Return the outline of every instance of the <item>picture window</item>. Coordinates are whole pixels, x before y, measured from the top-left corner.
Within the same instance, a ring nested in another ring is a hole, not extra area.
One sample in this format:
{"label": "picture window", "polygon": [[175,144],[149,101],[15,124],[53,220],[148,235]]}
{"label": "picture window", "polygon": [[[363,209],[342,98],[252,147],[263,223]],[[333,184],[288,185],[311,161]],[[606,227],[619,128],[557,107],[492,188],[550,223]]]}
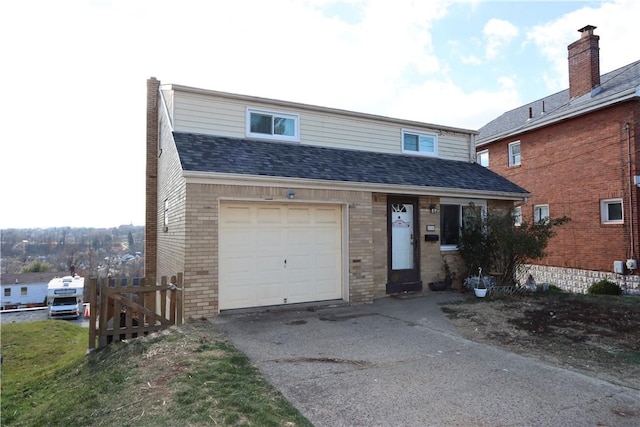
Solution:
{"label": "picture window", "polygon": [[624,223],[624,216],[622,199],[617,198],[615,199],[605,199],[601,201],[600,207],[601,213],[601,222],[604,224],[620,224]]}

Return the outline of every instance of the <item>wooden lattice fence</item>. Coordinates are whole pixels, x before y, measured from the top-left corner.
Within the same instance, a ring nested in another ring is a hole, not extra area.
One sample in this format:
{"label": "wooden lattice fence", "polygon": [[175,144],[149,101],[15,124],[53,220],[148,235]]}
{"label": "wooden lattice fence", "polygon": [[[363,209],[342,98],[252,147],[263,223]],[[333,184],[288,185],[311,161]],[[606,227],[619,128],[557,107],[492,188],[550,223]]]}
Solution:
{"label": "wooden lattice fence", "polygon": [[127,279],[101,278],[103,279],[92,278],[89,281],[89,350],[104,347],[113,342],[144,336],[183,322],[183,311],[182,272],[169,278],[163,276],[159,283],[147,284],[145,278]]}

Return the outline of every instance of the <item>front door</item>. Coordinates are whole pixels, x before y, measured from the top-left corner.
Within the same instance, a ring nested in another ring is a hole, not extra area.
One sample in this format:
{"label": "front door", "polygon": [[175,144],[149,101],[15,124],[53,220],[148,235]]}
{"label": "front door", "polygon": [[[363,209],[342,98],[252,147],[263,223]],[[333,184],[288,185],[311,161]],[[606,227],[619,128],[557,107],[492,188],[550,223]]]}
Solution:
{"label": "front door", "polygon": [[418,224],[418,198],[406,197],[389,197],[387,209],[388,227],[388,282],[386,288],[387,293],[396,293],[422,290],[422,282],[420,282]]}

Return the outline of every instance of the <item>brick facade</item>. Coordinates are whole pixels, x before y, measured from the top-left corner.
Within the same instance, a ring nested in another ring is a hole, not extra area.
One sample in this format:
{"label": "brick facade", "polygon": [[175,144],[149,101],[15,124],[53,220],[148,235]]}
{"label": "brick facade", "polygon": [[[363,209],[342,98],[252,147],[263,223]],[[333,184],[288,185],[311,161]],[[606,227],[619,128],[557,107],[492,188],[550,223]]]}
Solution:
{"label": "brick facade", "polygon": [[[549,215],[553,218],[565,215],[571,218],[570,222],[560,227],[548,247],[548,256],[540,263],[544,265],[603,271],[612,271],[613,260],[626,260],[639,251],[637,235],[632,252],[630,235],[632,222],[636,234],[638,229],[637,187],[630,184],[626,124],[638,121],[640,110],[637,103],[628,102],[523,134],[490,144],[490,165],[491,169],[523,187],[534,195],[522,206],[523,218],[532,221],[534,205],[549,204]],[[602,224],[600,213],[600,200],[610,198],[623,198],[625,224]],[[508,143],[520,140],[521,150],[521,165],[513,167],[508,166]],[[636,174],[636,149],[632,148],[631,176]],[[628,220],[631,216],[629,200],[630,190],[633,203],[633,220]]]}
{"label": "brick facade", "polygon": [[599,46],[599,36],[593,34],[594,26],[587,26],[579,30],[581,33],[581,38],[568,46],[569,75],[570,87],[570,98],[575,98],[591,92],[592,89],[600,85]]}
{"label": "brick facade", "polygon": [[[323,204],[341,207],[343,246],[342,273],[343,298],[351,304],[368,303],[387,294],[389,233],[387,213],[388,195],[382,191],[392,191],[387,183],[379,189],[357,183],[346,185],[337,178],[335,187],[328,184],[289,178],[270,178],[267,185],[263,176],[244,172],[244,177],[226,173],[222,177],[212,171],[184,168],[175,141],[175,125],[170,112],[174,99],[170,93],[159,97],[160,82],[153,78],[148,81],[147,118],[147,182],[145,256],[145,276],[151,278],[183,273],[184,318],[212,317],[219,314],[219,209],[222,202]],[[428,234],[440,235],[440,210],[432,212],[431,205],[440,206],[440,196],[448,196],[450,186],[445,186],[434,196],[425,196],[421,187],[417,192],[424,195],[411,195],[404,189],[399,193],[417,201],[418,224],[414,225],[414,241],[418,243],[420,281],[426,290],[430,282],[444,279],[443,259],[462,277],[460,258],[456,251],[441,252],[440,241],[425,241],[426,226],[432,226]],[[519,188],[476,165],[471,166],[491,184],[453,192],[450,197],[465,199],[496,193],[512,201],[526,194]],[[465,159],[460,161],[460,167],[468,166],[467,157],[469,153],[465,150]],[[287,198],[288,190],[295,191],[295,201]],[[244,124],[244,111],[235,119]],[[453,149],[459,141],[449,138]],[[202,154],[192,154],[192,158],[203,159]]]}
{"label": "brick facade", "polygon": [[[187,317],[209,317],[218,315],[218,208],[221,200],[262,201],[289,203],[285,195],[289,187],[276,187],[206,184],[186,184],[184,192],[168,184],[162,187],[159,199],[163,200],[163,187],[170,197],[169,223],[167,229],[159,231],[158,275],[171,275],[178,271],[184,271],[184,310]],[[293,188],[298,202],[322,203],[342,205],[347,212],[348,277],[347,282],[350,304],[361,304],[386,295],[387,271],[387,240],[386,195],[367,192]],[[439,242],[429,242],[419,239],[420,247],[421,278],[426,289],[428,282],[444,279],[443,260]],[[420,215],[420,229],[424,230],[426,224],[436,225],[435,233],[439,235],[439,213],[431,213],[429,207],[438,198],[420,197],[419,201]],[[460,265],[456,252],[447,255],[454,269],[459,269]],[[184,196],[174,197],[176,193]],[[182,180],[175,178],[174,183]]]}

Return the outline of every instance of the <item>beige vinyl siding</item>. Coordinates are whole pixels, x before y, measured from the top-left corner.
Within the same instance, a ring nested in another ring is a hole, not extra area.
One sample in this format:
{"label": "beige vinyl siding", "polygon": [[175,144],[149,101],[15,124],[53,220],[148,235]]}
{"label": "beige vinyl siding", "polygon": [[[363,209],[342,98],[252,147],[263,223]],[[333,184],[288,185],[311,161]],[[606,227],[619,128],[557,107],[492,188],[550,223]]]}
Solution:
{"label": "beige vinyl siding", "polygon": [[[169,114],[171,122],[174,120],[173,115],[174,95],[174,91],[164,89],[160,89],[162,100]],[[165,112],[161,111],[161,115]],[[163,108],[161,104],[160,108]]]}
{"label": "beige vinyl siding", "polygon": [[449,159],[467,161],[471,158],[470,143],[470,135],[462,131],[457,132],[432,126],[422,126],[416,122],[409,122],[376,116],[340,114],[340,112],[332,113],[329,109],[317,108],[300,104],[294,104],[291,109],[279,102],[267,103],[260,99],[236,99],[230,96],[218,96],[187,91],[175,91],[173,104],[174,130],[181,132],[198,133],[240,138],[246,138],[246,121],[247,107],[283,113],[298,114],[300,121],[300,144],[398,154],[402,153],[402,128],[438,134],[439,157]]}
{"label": "beige vinyl siding", "polygon": [[438,136],[439,144],[439,157],[442,158],[456,160],[464,160],[468,161],[471,159],[472,151],[470,136],[455,133],[443,132]]}
{"label": "beige vinyl siding", "polygon": [[246,137],[245,131],[246,117],[246,105],[226,99],[210,97],[198,94],[176,93],[174,108],[174,129],[179,132],[186,132],[206,134],[213,134],[221,136],[242,138]]}

